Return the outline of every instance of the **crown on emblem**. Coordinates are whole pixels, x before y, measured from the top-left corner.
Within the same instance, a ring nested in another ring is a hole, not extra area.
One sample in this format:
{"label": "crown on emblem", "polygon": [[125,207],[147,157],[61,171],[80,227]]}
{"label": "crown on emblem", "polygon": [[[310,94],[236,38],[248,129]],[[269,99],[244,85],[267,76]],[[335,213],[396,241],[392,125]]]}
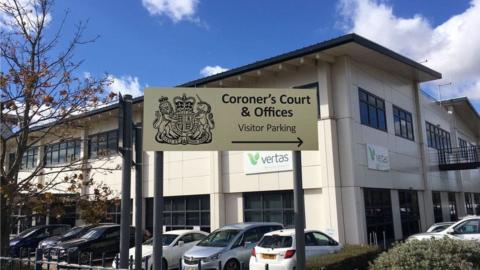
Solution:
{"label": "crown on emblem", "polygon": [[182,97],[175,97],[173,101],[174,101],[176,109],[176,110],[181,111],[193,111],[193,107],[195,103],[195,98],[191,97],[187,97],[186,94],[183,94]]}
{"label": "crown on emblem", "polygon": [[168,97],[164,97],[163,96],[158,100],[159,102],[160,103],[164,103],[162,102],[168,101]]}

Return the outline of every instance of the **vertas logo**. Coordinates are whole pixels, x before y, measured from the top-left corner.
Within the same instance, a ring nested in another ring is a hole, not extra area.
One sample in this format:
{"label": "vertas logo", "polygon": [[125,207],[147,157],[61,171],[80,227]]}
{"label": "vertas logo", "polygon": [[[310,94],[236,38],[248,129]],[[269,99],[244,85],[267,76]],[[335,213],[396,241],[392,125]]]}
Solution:
{"label": "vertas logo", "polygon": [[284,171],[292,170],[292,159],[291,152],[287,151],[278,151],[274,152],[270,151],[260,151],[258,152],[244,152],[245,173],[248,174],[267,172]]}

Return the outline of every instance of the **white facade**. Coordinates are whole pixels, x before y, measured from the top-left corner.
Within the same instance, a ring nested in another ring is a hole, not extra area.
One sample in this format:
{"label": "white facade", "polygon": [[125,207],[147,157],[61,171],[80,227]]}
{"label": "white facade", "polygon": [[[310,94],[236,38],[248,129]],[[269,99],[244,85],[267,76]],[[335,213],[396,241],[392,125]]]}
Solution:
{"label": "white facade", "polygon": [[[405,238],[402,218],[400,197],[405,195],[404,190],[415,192],[418,202],[418,230],[424,230],[434,222],[432,191],[440,191],[443,221],[451,220],[448,193],[455,192],[457,216],[466,215],[465,192],[480,194],[480,169],[439,171],[436,150],[427,147],[426,121],[439,126],[450,133],[452,147],[458,147],[458,137],[474,145],[480,144],[479,118],[463,119],[455,112],[456,107],[440,104],[422,93],[417,86],[419,82],[434,79],[424,75],[412,75],[419,70],[411,67],[409,71],[401,61],[374,51],[354,42],[317,52],[312,52],[277,63],[268,64],[229,76],[225,76],[195,85],[201,91],[206,87],[220,87],[291,88],[318,83],[319,109],[318,131],[319,151],[302,151],[303,186],[305,193],[306,228],[323,230],[343,243],[366,243],[372,240],[367,227],[365,189],[385,189],[389,194],[391,215],[393,238],[400,239]],[[266,194],[270,191],[291,191],[293,187],[293,171],[246,174],[244,168],[244,154],[240,151],[223,151],[219,152],[165,152],[164,173],[164,197],[186,198],[196,195],[207,195],[209,199],[209,229],[213,230],[223,225],[247,220],[245,194]],[[361,124],[359,96],[359,87],[385,101],[386,131]],[[113,109],[85,118],[86,129],[78,135],[86,141],[89,135],[117,129],[117,112]],[[118,169],[105,174],[95,170],[90,176],[109,185],[121,195],[121,158],[115,155],[108,158],[90,160],[92,166],[105,166]],[[412,113],[414,141],[397,136],[394,128],[393,105]],[[369,169],[367,159],[367,143],[387,149],[390,169],[382,171]],[[144,205],[153,197],[154,177],[153,154],[147,151],[144,155],[143,190]],[[261,213],[262,217],[279,214],[288,215],[290,207],[281,206],[281,210],[270,208]],[[135,123],[141,121],[142,105],[141,101],[134,104]],[[152,218],[151,208],[143,211],[144,221]],[[135,173],[132,169],[132,199],[134,195]],[[82,155],[88,152],[83,143]],[[383,233],[377,232],[378,242]],[[473,128],[467,122],[476,122]],[[263,196],[262,203],[269,203]]]}

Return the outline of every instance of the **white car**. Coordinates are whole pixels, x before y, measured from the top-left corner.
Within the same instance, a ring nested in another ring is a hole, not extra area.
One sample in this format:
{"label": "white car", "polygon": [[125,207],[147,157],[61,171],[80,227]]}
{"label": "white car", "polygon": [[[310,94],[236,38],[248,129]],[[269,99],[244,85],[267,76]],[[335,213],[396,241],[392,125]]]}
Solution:
{"label": "white car", "polygon": [[441,231],[437,232],[422,233],[413,235],[408,238],[407,237],[407,241],[414,240],[422,240],[434,238],[435,239],[440,239],[444,237],[448,237],[453,239],[464,240],[473,240],[480,241],[480,216],[468,216],[458,221],[451,225],[447,228]]}
{"label": "white car", "polygon": [[426,232],[428,233],[431,232],[438,232],[442,231],[446,229],[451,225],[455,223],[456,222],[439,222],[441,223],[437,223],[433,224],[428,228]]}
{"label": "white car", "polygon": [[[179,268],[179,262],[185,252],[191,248],[209,234],[198,230],[173,230],[171,231],[164,232],[163,237],[163,258],[162,262],[163,266],[162,269],[175,269]],[[142,244],[142,269],[145,269],[145,262],[148,256],[148,266],[147,270],[153,269],[152,263],[153,249],[153,238],[151,238]],[[134,247],[129,250],[129,257],[132,256],[135,258],[135,249]],[[112,267],[115,268],[118,260],[116,258],[113,262]]]}
{"label": "white car", "polygon": [[[268,264],[268,270],[292,270],[296,268],[295,229],[285,229],[267,233],[263,237],[257,245],[252,249],[249,267],[250,270],[264,270],[266,269],[265,265]],[[317,256],[338,252],[343,248],[342,245],[324,233],[316,230],[305,230],[305,254],[307,259]]]}

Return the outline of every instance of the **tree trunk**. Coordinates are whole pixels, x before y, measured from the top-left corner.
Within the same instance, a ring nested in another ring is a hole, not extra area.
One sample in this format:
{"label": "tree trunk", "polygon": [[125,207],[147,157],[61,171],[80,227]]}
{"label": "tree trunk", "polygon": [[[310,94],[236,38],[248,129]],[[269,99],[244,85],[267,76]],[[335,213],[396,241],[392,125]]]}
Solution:
{"label": "tree trunk", "polygon": [[7,200],[5,197],[1,196],[1,201],[0,206],[1,204],[0,212],[1,210],[0,217],[0,256],[8,256],[9,253],[8,248],[9,250],[10,234],[11,210],[9,206],[7,204]]}

